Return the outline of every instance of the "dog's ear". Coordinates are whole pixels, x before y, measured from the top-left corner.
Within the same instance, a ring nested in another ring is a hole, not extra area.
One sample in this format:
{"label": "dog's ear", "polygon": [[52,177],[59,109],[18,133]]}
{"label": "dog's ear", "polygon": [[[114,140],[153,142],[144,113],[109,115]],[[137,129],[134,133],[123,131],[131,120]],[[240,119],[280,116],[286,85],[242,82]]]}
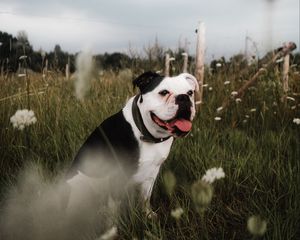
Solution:
{"label": "dog's ear", "polygon": [[137,86],[140,90],[141,94],[143,94],[152,90],[161,82],[164,77],[154,72],[148,71],[139,76],[135,79],[133,81],[133,86],[135,87]]}
{"label": "dog's ear", "polygon": [[181,73],[183,74],[179,74],[184,77],[193,88],[195,92],[199,91],[199,85],[197,79],[192,75],[188,73]]}

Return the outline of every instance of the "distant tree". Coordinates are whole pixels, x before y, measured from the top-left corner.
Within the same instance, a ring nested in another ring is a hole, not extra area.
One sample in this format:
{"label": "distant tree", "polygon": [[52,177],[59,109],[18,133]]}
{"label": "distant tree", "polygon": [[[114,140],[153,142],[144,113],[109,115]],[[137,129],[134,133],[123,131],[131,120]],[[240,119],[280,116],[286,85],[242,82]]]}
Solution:
{"label": "distant tree", "polygon": [[146,70],[151,70],[155,69],[159,70],[163,65],[164,61],[165,50],[164,49],[159,43],[158,39],[156,36],[154,44],[150,44],[146,47],[144,47],[144,51],[147,57],[148,63],[148,68],[151,68]]}
{"label": "distant tree", "polygon": [[295,53],[294,55],[292,55],[291,59],[292,59],[291,63],[292,61],[292,64],[296,64],[298,69],[300,69],[300,52]]}
{"label": "distant tree", "polygon": [[122,69],[130,67],[131,63],[130,64],[131,60],[127,54],[121,53],[116,52],[111,54],[105,53],[105,54],[101,56],[101,55],[96,56],[96,61],[98,65],[99,63],[101,67],[105,69],[110,69],[114,71],[118,71]]}

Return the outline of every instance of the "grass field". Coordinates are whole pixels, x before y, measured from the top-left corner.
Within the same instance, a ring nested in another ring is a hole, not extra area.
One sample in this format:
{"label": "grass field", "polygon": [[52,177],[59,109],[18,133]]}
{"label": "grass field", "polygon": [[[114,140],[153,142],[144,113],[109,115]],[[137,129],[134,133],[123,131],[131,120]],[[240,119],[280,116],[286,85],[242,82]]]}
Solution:
{"label": "grass field", "polygon": [[[267,229],[262,239],[300,239],[300,126],[292,121],[296,118],[300,118],[300,78],[293,70],[290,75],[290,97],[284,102],[280,101],[282,96],[281,75],[276,71],[269,72],[260,78],[257,85],[250,88],[240,102],[232,101],[228,108],[217,112],[223,101],[241,86],[246,79],[239,79],[238,73],[233,74],[226,68],[212,75],[207,73],[205,80],[208,86],[204,88],[204,102],[194,122],[192,133],[184,139],[176,139],[168,159],[162,169],[154,190],[152,204],[158,215],[157,220],[146,219],[137,209],[132,209],[131,217],[119,226],[120,239],[248,239],[255,238],[247,231],[247,219],[253,215],[260,215],[267,223]],[[20,171],[29,163],[36,163],[44,168],[52,176],[62,174],[62,170],[68,167],[74,155],[86,137],[103,120],[120,109],[128,98],[135,93],[131,84],[132,76],[128,74],[106,72],[93,81],[88,96],[82,101],[77,100],[74,94],[74,84],[71,80],[65,81],[63,76],[53,73],[44,78],[38,74],[30,74],[30,107],[36,115],[37,123],[21,131],[13,128],[9,118],[19,109],[28,108],[26,89],[26,81],[21,77],[13,76],[8,79],[0,79],[0,168],[1,200],[5,199],[7,190],[14,184]],[[200,213],[196,211],[191,196],[191,186],[196,180],[201,179],[207,169],[214,167],[223,167],[226,177],[213,183],[214,194],[211,203]],[[167,194],[162,180],[163,173],[171,170],[176,178],[175,190],[171,196]],[[180,219],[176,220],[169,214],[180,206],[184,212]],[[217,116],[222,119],[216,121]]]}

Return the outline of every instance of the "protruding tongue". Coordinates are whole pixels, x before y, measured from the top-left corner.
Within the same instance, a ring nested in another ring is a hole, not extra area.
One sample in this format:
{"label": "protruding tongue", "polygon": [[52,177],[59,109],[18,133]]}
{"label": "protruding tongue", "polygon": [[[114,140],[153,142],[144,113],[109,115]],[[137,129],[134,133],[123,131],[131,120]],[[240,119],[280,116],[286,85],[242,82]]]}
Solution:
{"label": "protruding tongue", "polygon": [[179,130],[183,132],[187,132],[191,130],[192,126],[192,125],[191,121],[190,121],[183,119],[177,119],[169,124],[171,125],[169,126],[176,126]]}

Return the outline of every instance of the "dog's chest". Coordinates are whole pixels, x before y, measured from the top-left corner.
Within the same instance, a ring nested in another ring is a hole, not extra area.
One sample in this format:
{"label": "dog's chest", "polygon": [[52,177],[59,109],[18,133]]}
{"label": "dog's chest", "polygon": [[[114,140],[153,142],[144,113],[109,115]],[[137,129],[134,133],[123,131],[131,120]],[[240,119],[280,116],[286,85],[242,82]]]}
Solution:
{"label": "dog's chest", "polygon": [[162,143],[153,144],[145,142],[141,142],[140,145],[140,156],[138,164],[138,169],[136,173],[135,173],[133,177],[133,181],[137,183],[142,183],[146,181],[152,180],[153,181],[156,177],[162,164],[166,159],[168,156],[173,141],[172,137],[166,141]]}

